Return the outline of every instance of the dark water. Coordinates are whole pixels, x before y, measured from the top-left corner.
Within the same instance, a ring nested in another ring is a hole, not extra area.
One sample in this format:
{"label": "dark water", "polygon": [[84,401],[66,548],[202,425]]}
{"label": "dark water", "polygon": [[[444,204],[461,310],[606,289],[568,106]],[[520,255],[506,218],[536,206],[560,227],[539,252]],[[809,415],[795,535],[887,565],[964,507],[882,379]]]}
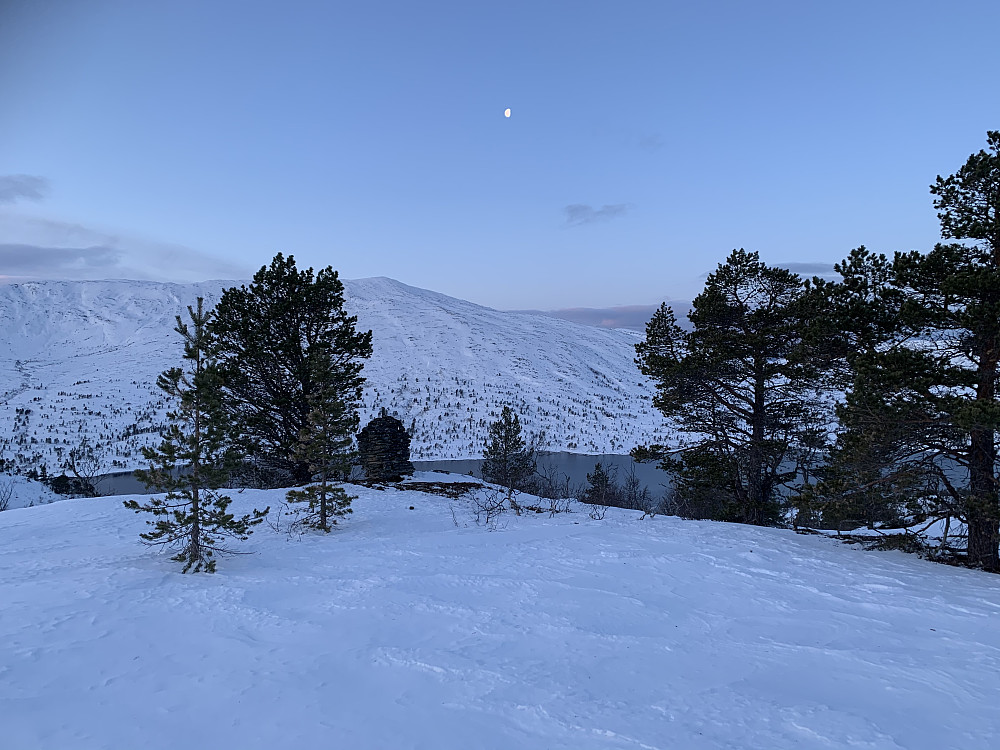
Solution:
{"label": "dark water", "polygon": [[132,472],[115,472],[100,476],[95,483],[100,494],[109,495],[147,494],[147,490],[144,484],[138,481]]}
{"label": "dark water", "polygon": [[[622,483],[633,467],[642,485],[647,486],[653,498],[661,496],[669,480],[669,475],[650,464],[640,464],[633,462],[630,456],[614,454],[590,455],[561,452],[538,453],[538,470],[543,473],[550,469],[558,474],[558,480],[562,483],[564,476],[568,478],[570,489],[586,484],[587,473],[592,473],[597,462],[612,472],[617,471],[617,481]],[[97,487],[102,495],[146,494],[147,490],[143,484],[137,480],[131,472],[116,472],[102,476]],[[442,471],[480,476],[481,459],[414,461],[414,467],[419,471]]]}
{"label": "dark water", "polygon": [[[661,497],[670,478],[668,474],[656,468],[655,464],[640,464],[633,461],[629,455],[609,454],[592,455],[563,452],[538,453],[538,464],[539,472],[545,474],[547,468],[552,468],[561,475],[568,476],[570,488],[587,484],[587,474],[593,472],[596,463],[600,462],[605,469],[617,473],[617,480],[619,484],[623,482],[633,467],[641,484],[648,487],[654,497]],[[457,473],[479,476],[482,460],[470,459],[466,460],[413,461],[415,468],[421,471],[442,470]]]}

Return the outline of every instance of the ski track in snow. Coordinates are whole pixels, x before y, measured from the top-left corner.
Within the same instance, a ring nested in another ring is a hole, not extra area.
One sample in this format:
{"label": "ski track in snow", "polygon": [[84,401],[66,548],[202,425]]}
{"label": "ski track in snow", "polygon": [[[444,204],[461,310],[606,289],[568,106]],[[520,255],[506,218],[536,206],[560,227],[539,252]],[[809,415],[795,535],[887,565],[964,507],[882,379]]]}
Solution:
{"label": "ski track in snow", "polygon": [[[409,491],[356,488],[355,512],[333,534],[290,537],[263,524],[242,548],[255,554],[221,558],[217,575],[180,575],[177,563],[137,542],[145,520],[121,507],[121,498],[72,500],[0,514],[0,720],[5,748],[239,747],[492,749],[845,748],[988,750],[1000,735],[1000,577],[933,564],[899,553],[876,553],[782,530],[655,517],[611,509],[603,522],[589,519],[584,508],[559,516],[506,517],[496,533],[474,525],[470,504]],[[234,509],[280,505],[281,491],[247,491],[234,497]]]}

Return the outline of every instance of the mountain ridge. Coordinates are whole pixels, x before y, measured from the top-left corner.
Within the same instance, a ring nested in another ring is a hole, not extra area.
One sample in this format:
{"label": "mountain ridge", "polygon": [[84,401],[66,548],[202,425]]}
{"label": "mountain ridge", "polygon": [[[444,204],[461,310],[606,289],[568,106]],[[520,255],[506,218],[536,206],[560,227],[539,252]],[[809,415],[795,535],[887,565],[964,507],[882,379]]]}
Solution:
{"label": "mountain ridge", "polygon": [[[517,408],[528,433],[545,433],[543,448],[588,453],[624,453],[637,443],[665,439],[661,419],[651,406],[652,387],[633,364],[634,344],[641,338],[634,332],[598,328],[530,313],[500,311],[385,277],[345,280],[345,308],[359,319],[359,330],[373,329],[375,355],[365,363],[366,383],[362,425],[384,406],[414,430],[413,457],[420,459],[470,458],[481,455],[487,427],[504,404]],[[60,468],[68,450],[86,434],[106,451],[113,468],[133,468],[140,463],[141,447],[156,442],[168,406],[154,385],[158,372],[180,363],[181,347],[174,319],[200,296],[213,305],[224,289],[246,281],[170,282],[113,280],[89,281],[29,281],[0,285],[0,351],[9,352],[0,361],[0,454],[22,472],[44,464],[51,470]]]}

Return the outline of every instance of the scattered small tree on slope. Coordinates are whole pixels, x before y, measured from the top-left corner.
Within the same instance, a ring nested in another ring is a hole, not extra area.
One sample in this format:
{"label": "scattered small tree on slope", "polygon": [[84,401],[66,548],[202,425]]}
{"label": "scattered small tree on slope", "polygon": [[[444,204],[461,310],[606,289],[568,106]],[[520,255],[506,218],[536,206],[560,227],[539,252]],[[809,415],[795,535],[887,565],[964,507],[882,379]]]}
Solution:
{"label": "scattered small tree on slope", "polygon": [[208,326],[212,314],[203,310],[203,300],[199,297],[196,310],[188,306],[191,328],[178,317],[175,330],[183,337],[187,369],[171,368],[160,375],[156,385],[175,401],[175,409],[168,413],[169,423],[159,449],[143,448],[143,455],[150,463],[149,469],[136,471],[136,476],[149,487],[167,492],[164,498],[152,497],[145,502],[130,499],[123,504],[136,512],[149,512],[155,517],[148,522],[154,529],[140,535],[148,545],[167,545],[180,551],[171,559],[184,563],[183,572],[216,571],[216,553],[233,552],[222,544],[226,538],[246,539],[267,514],[267,509],[236,518],[228,511],[231,499],[217,492],[228,476],[233,457],[227,445],[227,425],[222,403],[222,378],[213,354],[213,342]]}
{"label": "scattered small tree on slope", "polygon": [[674,501],[690,516],[768,525],[780,522],[779,487],[795,477],[789,467],[799,426],[811,422],[810,412],[817,408],[815,372],[803,345],[803,324],[809,313],[805,308],[804,283],[787,269],[767,267],[756,254],[737,249],[708,278],[704,291],[695,298],[689,316],[693,329],[686,332],[677,324],[672,310],[664,303],[647,324],[646,340],[636,346],[639,369],[656,383],[655,405],[688,439],[677,452],[668,451],[662,446],[638,446],[632,453],[636,460],[660,459],[662,468],[675,474]]}
{"label": "scattered small tree on slope", "polygon": [[[260,268],[250,285],[225,290],[216,308],[212,328],[218,339],[220,363],[225,375],[225,408],[250,452],[264,463],[284,474],[295,484],[307,484],[313,474],[308,461],[297,450],[303,430],[309,430],[309,416],[315,407],[314,392],[321,387],[327,393],[335,393],[348,409],[361,397],[363,359],[372,356],[372,331],[360,333],[355,330],[357,319],[344,311],[344,286],[331,266],[314,273],[312,268],[299,272],[293,258],[277,254],[269,267]],[[323,348],[328,367],[323,385],[318,382],[313,352]]]}

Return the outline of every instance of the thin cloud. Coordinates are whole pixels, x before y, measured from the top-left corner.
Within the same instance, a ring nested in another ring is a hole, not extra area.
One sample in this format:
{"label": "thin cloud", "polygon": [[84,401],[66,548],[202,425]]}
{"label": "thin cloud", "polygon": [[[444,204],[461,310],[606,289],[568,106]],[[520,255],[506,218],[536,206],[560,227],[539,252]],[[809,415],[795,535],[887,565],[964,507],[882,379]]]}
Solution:
{"label": "thin cloud", "polygon": [[90,277],[95,273],[105,274],[120,265],[121,252],[109,247],[96,246],[81,248],[40,247],[35,245],[19,244],[0,244],[0,272],[3,276],[31,278],[46,277],[75,276],[79,278]]}
{"label": "thin cloud", "polygon": [[605,308],[573,308],[554,310],[546,313],[551,316],[587,325],[605,328],[621,328],[644,331],[646,324],[658,307],[654,305],[643,305],[641,306],[620,306]]}
{"label": "thin cloud", "polygon": [[74,223],[14,215],[0,211],[0,277],[31,279],[97,279],[118,278],[180,282],[247,278],[250,268],[185,246],[111,234]]}
{"label": "thin cloud", "polygon": [[22,174],[0,175],[0,204],[11,204],[21,200],[39,201],[44,198],[49,186],[48,180],[42,177]]}
{"label": "thin cloud", "polygon": [[[660,305],[627,305],[602,308],[566,308],[547,311],[533,310],[520,310],[512,311],[548,316],[586,325],[604,328],[627,329],[644,332],[648,322]],[[673,309],[680,325],[686,328],[687,321],[686,316],[691,307],[690,302],[680,301],[667,302]]]}
{"label": "thin cloud", "polygon": [[660,133],[649,133],[638,137],[637,144],[640,149],[651,152],[661,149],[664,145],[664,139]]}
{"label": "thin cloud", "polygon": [[606,222],[626,214],[629,208],[627,204],[621,204],[605,205],[597,209],[587,204],[572,204],[565,206],[564,211],[566,218],[566,223],[570,226],[577,226],[599,222]]}

